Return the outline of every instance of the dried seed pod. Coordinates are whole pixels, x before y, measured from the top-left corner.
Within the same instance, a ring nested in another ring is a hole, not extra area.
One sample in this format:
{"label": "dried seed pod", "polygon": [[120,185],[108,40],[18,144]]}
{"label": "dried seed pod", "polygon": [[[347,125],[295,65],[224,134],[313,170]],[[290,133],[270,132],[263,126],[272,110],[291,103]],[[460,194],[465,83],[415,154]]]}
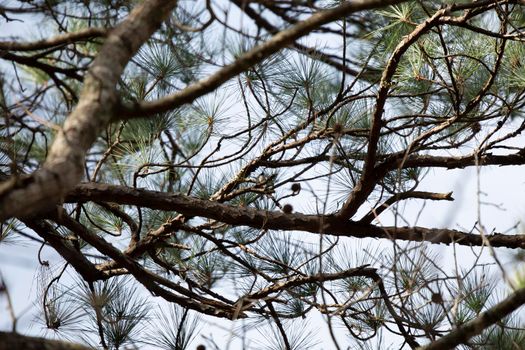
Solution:
{"label": "dried seed pod", "polygon": [[298,194],[300,192],[301,188],[301,187],[300,183],[294,183],[291,185],[291,189],[294,194]]}
{"label": "dried seed pod", "polygon": [[481,132],[481,124],[478,122],[476,122],[470,125],[471,131],[475,134],[479,132],[480,130]]}
{"label": "dried seed pod", "polygon": [[333,132],[337,134],[341,134],[343,131],[343,125],[339,123],[335,123],[333,126]]}
{"label": "dried seed pod", "polygon": [[441,294],[439,292],[437,293],[433,293],[431,297],[431,301],[434,303],[438,304],[442,304],[443,303],[443,299]]}

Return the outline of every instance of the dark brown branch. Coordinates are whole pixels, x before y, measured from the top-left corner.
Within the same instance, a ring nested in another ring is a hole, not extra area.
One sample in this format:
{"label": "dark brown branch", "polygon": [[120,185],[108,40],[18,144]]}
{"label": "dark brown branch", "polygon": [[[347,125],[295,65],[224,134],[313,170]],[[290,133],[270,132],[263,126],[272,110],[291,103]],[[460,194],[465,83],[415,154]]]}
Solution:
{"label": "dark brown branch", "polygon": [[[50,215],[54,221],[66,227],[77,234],[81,238],[96,249],[101,253],[115,260],[120,266],[125,268],[140,283],[152,293],[169,301],[202,313],[219,317],[232,318],[235,316],[243,316],[235,313],[233,307],[224,303],[205,298],[185,289],[178,284],[169,280],[156,275],[147,270],[134,260],[117,249],[113,245],[102,238],[92,233],[79,223],[63,213],[55,213]],[[182,294],[188,295],[186,297],[180,296],[158,285],[162,284]]]}
{"label": "dark brown branch", "polygon": [[95,267],[88,259],[61,236],[55,232],[49,224],[42,220],[27,220],[23,223],[34,231],[54,248],[62,257],[68,263],[81,275],[84,280],[89,281],[94,281],[103,278],[103,274],[98,270]]}
{"label": "dark brown branch", "polygon": [[21,64],[23,65],[41,70],[47,74],[52,77],[56,74],[63,74],[68,77],[82,82],[82,76],[77,73],[78,68],[65,68],[54,66],[41,62],[36,58],[28,56],[24,56],[16,55],[6,51],[0,50],[0,58]]}
{"label": "dark brown branch", "polygon": [[367,276],[375,279],[376,275],[376,269],[365,266],[360,267],[343,271],[334,273],[323,273],[314,275],[293,277],[285,281],[278,282],[260,290],[247,296],[241,298],[248,301],[255,301],[266,298],[271,294],[281,291],[287,291],[295,287],[301,286],[305,284],[331,281],[346,278],[358,276]]}
{"label": "dark brown branch", "polygon": [[[66,202],[106,201],[130,205],[138,205],[158,210],[175,211],[190,217],[197,216],[204,217],[237,226],[247,226],[259,229],[302,231],[350,237],[362,238],[366,237],[412,241],[450,244],[455,243],[468,246],[483,246],[484,242],[479,235],[448,229],[416,227],[382,227],[341,219],[336,216],[306,215],[298,213],[288,214],[277,211],[266,211],[243,207],[236,207],[221,203],[194,198],[188,196],[113,185],[90,183],[84,183],[79,185],[64,198]],[[511,235],[495,234],[486,237],[493,247],[525,248],[525,235]]]}
{"label": "dark brown branch", "polygon": [[372,123],[370,131],[367,150],[365,159],[364,169],[360,179],[347,200],[343,205],[338,215],[344,219],[348,219],[352,217],[373,190],[376,184],[377,175],[375,173],[375,168],[377,156],[377,151],[381,128],[383,124],[382,118],[386,102],[391,86],[392,79],[403,56],[407,49],[434,26],[439,18],[449,11],[445,8],[438,11],[432,16],[416,27],[410,34],[405,36],[397,46],[387,64],[382,75],[376,100],[376,104],[372,118]]}
{"label": "dark brown branch", "polygon": [[[520,151],[512,154],[502,155],[496,155],[489,153],[479,155],[476,164],[476,156],[473,154],[462,156],[443,156],[421,155],[413,154],[408,156],[406,160],[402,162],[404,153],[394,154],[381,157],[382,160],[385,160],[385,164],[378,165],[381,167],[387,166],[389,170],[399,169],[399,167],[406,168],[419,168],[428,167],[452,169],[460,169],[472,166],[496,165],[500,166],[525,165],[525,151]],[[276,168],[297,166],[305,164],[333,161],[338,164],[345,165],[348,154],[345,158],[339,157],[331,158],[331,155],[321,155],[296,159],[274,161],[270,160],[266,160],[260,161],[260,165],[269,168]],[[363,160],[364,157],[359,156],[351,159]]]}
{"label": "dark brown branch", "polygon": [[88,350],[92,348],[86,346],[70,342],[64,341],[47,339],[21,335],[21,334],[5,332],[0,332],[0,350],[12,350],[16,349],[33,350]]}
{"label": "dark brown branch", "polygon": [[375,270],[371,275],[378,287],[382,298],[384,302],[387,309],[393,318],[400,332],[403,336],[405,340],[413,349],[418,347],[419,343],[415,340],[414,336],[411,335],[406,331],[401,318],[396,312],[385,288],[382,278],[378,275]]}
{"label": "dark brown branch", "polygon": [[[476,166],[476,157],[473,153],[472,155],[461,156],[457,157],[441,156],[413,155],[409,156],[403,164],[403,168],[428,167],[436,167],[451,169],[459,169],[472,166]],[[525,151],[522,150],[513,154],[503,155],[494,155],[490,153],[486,153],[478,156],[477,164],[480,166],[487,165],[507,166],[516,165],[521,165],[525,164]],[[402,158],[398,157],[397,161],[392,165],[392,169],[396,169],[402,163]]]}

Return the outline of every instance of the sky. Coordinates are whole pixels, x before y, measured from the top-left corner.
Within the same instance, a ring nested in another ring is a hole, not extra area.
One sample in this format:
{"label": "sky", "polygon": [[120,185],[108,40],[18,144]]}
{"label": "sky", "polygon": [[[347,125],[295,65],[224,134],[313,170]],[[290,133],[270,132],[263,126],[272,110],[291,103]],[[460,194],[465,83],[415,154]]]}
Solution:
{"label": "sky", "polygon": [[[475,167],[457,170],[432,169],[418,189],[436,192],[454,192],[455,201],[427,202],[424,209],[419,216],[422,201],[412,200],[399,205],[406,206],[405,214],[408,224],[432,227],[446,227],[469,231],[480,218],[487,231],[505,232],[510,229],[515,228],[510,232],[525,231],[520,224],[525,217],[525,202],[522,197],[525,192],[525,180],[522,167],[513,166],[503,167],[485,167],[478,173]],[[19,318],[17,330],[26,334],[43,335],[41,325],[35,323],[35,303],[38,290],[36,280],[42,271],[36,258],[39,245],[33,243],[15,244],[5,243],[0,244],[0,270],[13,301],[15,313]],[[239,340],[230,337],[233,326],[229,322],[214,319],[209,321],[194,342],[195,345],[204,341],[203,336],[212,336],[222,348],[239,349]],[[19,35],[26,37],[29,32],[24,24],[0,20],[0,36]],[[315,315],[310,318],[310,324],[314,330],[319,326],[319,333],[323,339],[322,349],[333,349],[328,333],[319,315]],[[441,255],[443,268],[452,268],[453,248],[443,245],[434,245],[431,249]],[[511,261],[516,251],[508,249],[497,249],[498,256],[504,261],[504,265],[511,276],[517,265]],[[9,330],[12,324],[7,312],[6,298],[0,295],[0,330]],[[457,246],[457,252],[465,266],[470,266],[474,260],[471,248]],[[52,266],[61,266],[61,259],[47,246],[42,252],[43,259],[50,261]],[[382,247],[389,247],[390,243],[385,240],[374,240],[368,239],[368,243]],[[255,332],[251,334],[252,343],[264,342],[264,338]],[[393,223],[393,215],[386,215],[381,218],[381,223],[387,225]],[[519,142],[522,146],[525,140],[522,135]],[[351,244],[360,240],[348,239]],[[0,62],[0,68],[5,64]]]}

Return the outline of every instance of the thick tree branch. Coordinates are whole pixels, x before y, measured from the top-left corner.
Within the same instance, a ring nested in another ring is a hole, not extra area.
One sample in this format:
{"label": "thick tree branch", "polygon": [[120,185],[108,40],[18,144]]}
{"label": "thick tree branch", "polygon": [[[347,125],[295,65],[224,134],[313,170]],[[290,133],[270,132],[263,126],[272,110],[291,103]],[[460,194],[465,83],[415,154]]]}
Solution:
{"label": "thick tree branch", "polygon": [[61,236],[55,232],[49,224],[42,220],[34,220],[32,221],[28,220],[24,222],[28,227],[34,231],[54,248],[62,257],[67,262],[81,275],[84,280],[89,281],[94,281],[102,278],[103,275],[101,271],[97,270],[93,264],[79,251],[70,244]]}
{"label": "thick tree branch", "polygon": [[400,156],[392,165],[392,169],[397,169],[400,165],[404,168],[428,167],[452,169],[460,169],[472,166],[494,165],[499,166],[504,166],[521,165],[525,164],[525,149],[512,154],[504,155],[495,155],[490,153],[486,153],[482,155],[478,155],[478,160],[475,154],[455,157],[451,156],[438,156],[416,155],[412,155],[407,158],[405,162],[402,162],[402,158]]}
{"label": "thick tree branch", "polygon": [[21,334],[5,332],[0,332],[0,350],[12,350],[16,349],[33,350],[88,350],[93,348],[82,345],[66,341],[54,340],[42,338],[21,335]]}
{"label": "thick tree branch", "polygon": [[[382,168],[386,167],[390,170],[395,170],[400,168],[422,168],[427,167],[453,169],[462,169],[467,167],[476,166],[493,165],[500,166],[525,165],[525,149],[515,153],[504,155],[495,155],[488,152],[477,156],[477,161],[475,153],[462,156],[444,156],[422,155],[415,154],[409,155],[403,162],[403,153],[389,155],[381,157],[382,162],[379,166]],[[333,157],[323,154],[315,156],[296,159],[274,160],[266,160],[260,161],[259,165],[269,168],[277,168],[290,167],[314,163],[332,161],[337,164],[346,165],[348,157]],[[357,157],[352,159],[362,160],[364,157]]]}
{"label": "thick tree branch", "polygon": [[[187,216],[199,216],[238,226],[247,226],[260,229],[303,231],[341,236],[361,238],[369,237],[373,238],[396,239],[410,241],[422,241],[448,244],[455,243],[468,246],[483,246],[484,242],[479,235],[448,229],[416,227],[381,227],[342,219],[336,216],[306,215],[298,213],[288,214],[277,211],[266,211],[243,207],[236,207],[225,204],[194,198],[188,196],[113,185],[90,183],[84,183],[79,185],[65,197],[65,202],[103,201],[129,205],[138,205],[159,210],[176,211]],[[495,234],[487,237],[493,247],[525,248],[525,235],[511,235]]]}
{"label": "thick tree branch", "polygon": [[13,216],[24,217],[52,208],[66,193],[80,181],[83,173],[85,154],[97,137],[99,133],[111,120],[118,100],[116,85],[127,63],[140,47],[157,29],[175,6],[177,1],[149,0],[136,7],[124,21],[111,32],[87,73],[79,103],[66,120],[62,130],[56,137],[43,168],[26,178],[13,178],[0,184],[0,221]]}

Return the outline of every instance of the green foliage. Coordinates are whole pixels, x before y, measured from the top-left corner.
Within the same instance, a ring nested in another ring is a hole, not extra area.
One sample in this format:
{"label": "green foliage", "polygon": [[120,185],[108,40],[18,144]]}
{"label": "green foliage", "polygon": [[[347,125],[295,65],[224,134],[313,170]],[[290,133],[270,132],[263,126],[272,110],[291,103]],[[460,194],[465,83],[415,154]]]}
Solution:
{"label": "green foliage", "polygon": [[101,330],[108,345],[112,349],[118,349],[125,345],[134,343],[143,336],[143,332],[145,328],[144,321],[148,319],[150,309],[146,300],[141,296],[139,296],[137,289],[133,286],[128,286],[130,280],[122,279],[112,279],[112,280],[96,283],[91,287],[82,282],[80,286],[81,290],[78,301],[80,306],[84,309],[86,314],[89,317],[92,330]]}
{"label": "green foliage", "polygon": [[315,339],[315,332],[308,329],[309,325],[305,322],[301,322],[299,325],[285,324],[283,328],[286,333],[289,347],[285,343],[277,326],[273,325],[270,326],[269,333],[260,333],[265,338],[265,342],[259,345],[256,349],[265,350],[277,350],[287,348],[294,350],[314,348],[318,345],[319,341]]}
{"label": "green foliage", "polygon": [[152,322],[152,326],[155,330],[151,336],[151,340],[147,341],[146,343],[159,348],[169,350],[183,350],[190,349],[189,345],[200,329],[199,324],[199,318],[192,315],[190,311],[182,308],[176,305],[171,305],[167,313],[159,310],[156,315],[158,322]]}

